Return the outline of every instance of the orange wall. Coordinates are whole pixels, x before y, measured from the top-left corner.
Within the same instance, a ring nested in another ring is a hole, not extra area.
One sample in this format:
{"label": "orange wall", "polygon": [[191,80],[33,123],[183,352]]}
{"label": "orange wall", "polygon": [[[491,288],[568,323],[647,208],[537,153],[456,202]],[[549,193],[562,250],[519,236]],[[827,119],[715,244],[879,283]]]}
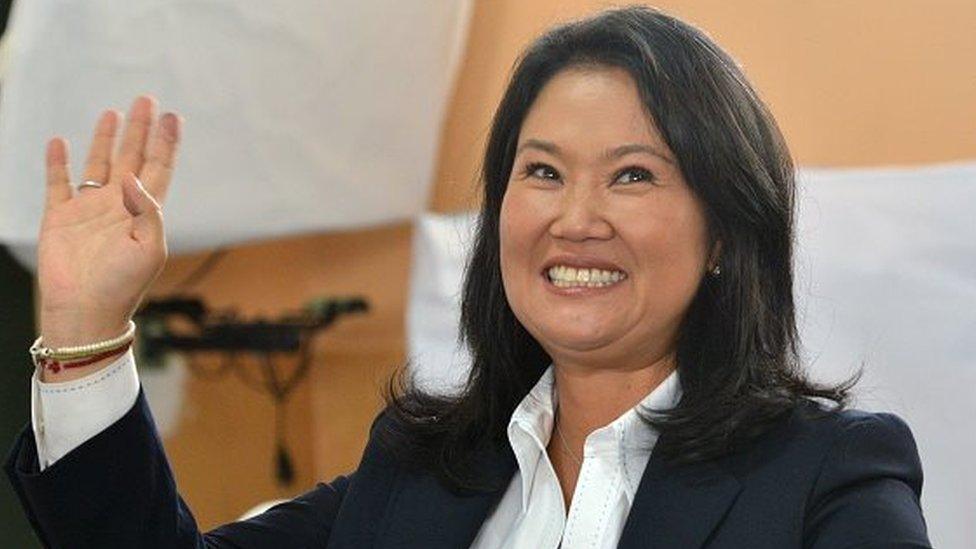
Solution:
{"label": "orange wall", "polygon": [[[356,466],[370,422],[379,408],[378,387],[392,366],[405,359],[403,322],[410,258],[410,226],[402,224],[368,231],[298,237],[240,247],[229,253],[197,288],[213,307],[234,306],[244,313],[272,316],[318,295],[364,294],[374,307],[368,315],[347,318],[317,340],[313,373],[291,399],[288,434],[299,474],[295,489],[277,490],[272,481],[272,411],[270,400],[230,377],[218,381],[190,380],[187,405],[177,432],[164,441],[182,491],[204,529],[227,522],[258,501],[297,494]],[[661,2],[657,5],[701,26],[738,58],[775,113],[800,164],[824,166],[927,163],[976,158],[976,78],[971,61],[976,58],[976,3],[970,0],[917,2],[872,0],[806,2],[691,0]],[[519,49],[553,22],[590,13],[608,3],[578,0],[476,0],[469,42],[445,123],[430,207],[436,211],[455,211],[476,205],[475,175],[492,114]],[[159,296],[194,268],[205,254],[172,258],[151,293]]]}

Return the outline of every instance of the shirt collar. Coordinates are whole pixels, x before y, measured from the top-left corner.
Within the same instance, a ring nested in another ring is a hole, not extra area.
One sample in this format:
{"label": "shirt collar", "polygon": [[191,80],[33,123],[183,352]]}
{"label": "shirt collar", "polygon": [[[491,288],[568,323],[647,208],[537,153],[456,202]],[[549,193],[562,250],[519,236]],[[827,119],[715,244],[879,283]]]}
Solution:
{"label": "shirt collar", "polygon": [[[661,410],[673,408],[680,399],[682,394],[678,373],[675,369],[653,390],[632,408],[607,425],[591,432],[587,437],[584,448],[585,456],[609,456],[616,460],[624,477],[623,485],[628,499],[632,502],[648,459],[659,434],[641,421],[637,413],[638,408],[645,408],[645,416],[653,409]],[[513,412],[508,428],[509,440],[517,460],[522,480],[522,510],[527,509],[529,494],[537,469],[543,462],[542,458],[551,436],[558,396],[554,389],[554,370],[551,364]]]}

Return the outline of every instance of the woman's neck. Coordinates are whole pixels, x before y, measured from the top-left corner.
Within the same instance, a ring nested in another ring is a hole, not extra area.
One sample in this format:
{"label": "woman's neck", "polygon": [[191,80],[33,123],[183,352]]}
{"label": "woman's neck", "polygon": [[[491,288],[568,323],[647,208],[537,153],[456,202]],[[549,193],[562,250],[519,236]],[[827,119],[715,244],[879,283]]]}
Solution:
{"label": "woman's neck", "polygon": [[674,369],[673,355],[669,355],[642,368],[623,370],[554,363],[554,381],[558,404],[556,408],[555,420],[572,451],[581,457],[584,442],[589,433],[610,423],[635,406],[659,385]]}

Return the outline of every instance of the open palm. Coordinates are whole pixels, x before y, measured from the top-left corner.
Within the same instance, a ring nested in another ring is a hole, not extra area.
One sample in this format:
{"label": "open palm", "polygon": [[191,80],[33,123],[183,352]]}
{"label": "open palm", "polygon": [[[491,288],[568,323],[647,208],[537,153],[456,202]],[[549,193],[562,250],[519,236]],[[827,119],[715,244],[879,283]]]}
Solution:
{"label": "open palm", "polygon": [[[87,187],[75,192],[69,175],[67,144],[62,138],[51,139],[47,151],[47,190],[38,248],[38,280],[40,295],[42,334],[76,334],[79,338],[118,333],[134,312],[146,291],[163,267],[167,255],[160,207],[169,186],[180,136],[180,120],[174,113],[168,113],[155,120],[156,101],[146,95],[133,101],[117,153],[115,146],[121,115],[114,111],[106,111],[98,121],[85,166],[83,180],[105,184],[102,188]],[[78,332],[83,325],[85,334]]]}

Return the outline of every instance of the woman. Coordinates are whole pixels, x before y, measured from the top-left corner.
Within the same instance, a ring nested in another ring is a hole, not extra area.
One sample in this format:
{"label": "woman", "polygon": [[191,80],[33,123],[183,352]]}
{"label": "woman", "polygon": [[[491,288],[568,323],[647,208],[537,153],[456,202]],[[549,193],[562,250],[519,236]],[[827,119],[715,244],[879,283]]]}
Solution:
{"label": "woman", "polygon": [[[252,519],[201,534],[175,488],[143,395],[131,382],[112,401],[135,403],[115,413],[108,427],[44,466],[25,428],[11,454],[6,468],[38,533],[51,545],[78,547],[714,547],[929,547],[919,501],[923,475],[911,431],[896,415],[844,410],[852,383],[824,387],[805,380],[797,363],[791,268],[794,193],[793,167],[778,128],[734,62],[700,31],[653,9],[631,6],[554,29],[532,44],[517,66],[494,121],[483,164],[484,198],[476,243],[465,281],[462,329],[475,361],[467,386],[457,397],[424,393],[403,376],[394,377],[358,469]],[[62,142],[51,143],[49,199],[39,248],[43,337],[49,347],[97,341],[122,333],[146,288],[164,263],[165,247],[157,201],[165,194],[179,131],[178,119],[165,114],[147,150],[151,101],[137,100],[115,164],[109,162],[117,116],[108,113],[96,132],[85,180],[110,182],[71,197]],[[82,367],[41,370],[44,383],[98,376],[124,362],[117,352]]]}

